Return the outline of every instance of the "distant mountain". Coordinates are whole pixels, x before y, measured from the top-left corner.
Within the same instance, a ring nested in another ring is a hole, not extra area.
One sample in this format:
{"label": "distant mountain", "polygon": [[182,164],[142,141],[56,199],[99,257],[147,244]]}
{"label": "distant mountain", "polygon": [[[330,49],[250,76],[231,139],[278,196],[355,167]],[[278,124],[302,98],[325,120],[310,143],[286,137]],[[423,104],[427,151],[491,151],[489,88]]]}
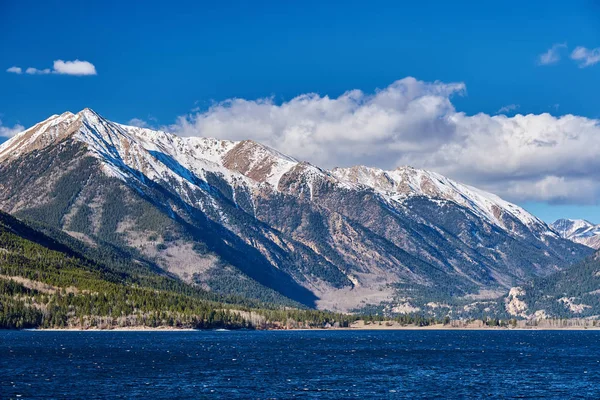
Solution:
{"label": "distant mountain", "polygon": [[[550,227],[521,208],[484,191],[452,181],[436,173],[403,167],[390,172],[362,166],[327,171],[250,140],[238,142],[205,138],[183,138],[164,132],[122,125],[108,121],[87,108],[76,114],[66,113],[49,118],[0,145],[0,209],[62,231],[93,246],[109,246],[123,250],[207,290],[259,299],[281,296],[311,307],[344,311],[375,306],[397,313],[437,309],[458,299],[481,299],[500,296],[511,287],[556,272],[592,253],[589,248],[559,237]],[[486,302],[480,301],[477,306],[484,310]]]}
{"label": "distant mountain", "polygon": [[596,225],[581,219],[560,219],[551,224],[551,227],[562,237],[595,249],[600,249],[600,225]]}

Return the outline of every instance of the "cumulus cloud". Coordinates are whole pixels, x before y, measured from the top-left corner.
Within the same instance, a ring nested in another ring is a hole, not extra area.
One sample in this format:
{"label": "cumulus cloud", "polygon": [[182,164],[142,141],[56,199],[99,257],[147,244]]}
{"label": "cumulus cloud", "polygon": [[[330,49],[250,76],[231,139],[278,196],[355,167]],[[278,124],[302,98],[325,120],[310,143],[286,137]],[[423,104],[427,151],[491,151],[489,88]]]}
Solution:
{"label": "cumulus cloud", "polygon": [[579,67],[582,68],[588,67],[594,65],[600,61],[600,48],[588,49],[582,46],[577,46],[570,55],[572,59],[578,62]]}
{"label": "cumulus cloud", "polygon": [[556,117],[549,114],[505,116],[491,116],[484,114],[470,116],[457,112],[451,118],[458,133],[453,141],[444,144],[434,152],[416,157],[415,153],[403,155],[400,159],[408,163],[416,163],[423,167],[433,169],[489,190],[516,201],[546,201],[560,203],[597,203],[600,192],[600,160],[600,145],[596,139],[600,134],[599,121],[572,115]]}
{"label": "cumulus cloud", "polygon": [[314,94],[305,94],[279,105],[269,98],[255,100],[231,99],[215,104],[206,112],[180,117],[171,129],[183,135],[198,135],[239,140],[251,138],[306,159],[322,164],[328,163],[332,160],[345,160],[349,162],[374,163],[384,158],[389,159],[395,157],[400,149],[418,151],[435,149],[454,135],[452,123],[446,118],[455,112],[450,96],[465,93],[465,85],[461,83],[428,83],[407,77],[373,94],[366,94],[359,90],[349,91],[336,98]]}
{"label": "cumulus cloud", "polygon": [[9,138],[25,130],[25,129],[22,125],[18,124],[16,124],[12,127],[4,126],[1,120],[0,121],[0,137],[3,138]]}
{"label": "cumulus cloud", "polygon": [[91,75],[97,75],[97,73],[94,65],[89,62],[79,60],[71,61],[56,60],[54,63],[54,72],[58,74],[74,75],[78,76]]}
{"label": "cumulus cloud", "polygon": [[[97,75],[96,69],[94,65],[87,61],[83,61],[77,60],[71,61],[55,60],[52,69],[48,68],[42,69],[31,67],[25,68],[25,73],[31,75],[38,75],[55,74],[79,76],[93,75]],[[7,69],[8,73],[22,74],[23,70],[21,67],[14,66]]]}
{"label": "cumulus cloud", "polygon": [[557,63],[561,57],[561,53],[562,49],[567,48],[566,43],[559,43],[555,44],[543,54],[539,55],[538,60],[538,65],[549,65]]}
{"label": "cumulus cloud", "polygon": [[362,164],[388,169],[403,165],[410,165],[439,172],[457,180],[491,191],[513,201],[538,201],[584,203],[595,203],[600,197],[600,121],[574,115],[554,116],[546,113],[513,116],[480,114],[470,115],[457,111],[452,102],[453,96],[464,95],[467,89],[463,83],[423,82],[410,77],[395,82],[385,88],[370,94],[357,90],[351,90],[337,97],[305,94],[279,104],[271,98],[249,100],[237,98],[215,103],[204,112],[194,112],[178,118],[168,129],[183,136],[202,136],[236,140],[253,139],[298,158],[326,168]]}

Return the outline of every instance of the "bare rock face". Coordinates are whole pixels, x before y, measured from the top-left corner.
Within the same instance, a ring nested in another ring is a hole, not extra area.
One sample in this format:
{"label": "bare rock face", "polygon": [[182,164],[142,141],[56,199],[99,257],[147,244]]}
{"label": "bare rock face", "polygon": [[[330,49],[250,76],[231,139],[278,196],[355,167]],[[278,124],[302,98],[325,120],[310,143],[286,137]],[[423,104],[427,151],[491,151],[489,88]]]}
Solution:
{"label": "bare rock face", "polygon": [[524,289],[520,287],[511,288],[507,297],[505,301],[506,311],[512,316],[527,317],[527,313],[528,309],[527,303],[520,298],[526,294]]}
{"label": "bare rock face", "polygon": [[432,172],[403,167],[390,171],[362,166],[327,171],[285,155],[254,141],[237,142],[205,138],[182,138],[163,132],[116,124],[87,109],[79,113],[54,116],[0,145],[0,209],[61,229],[89,243],[115,246],[155,261],[167,271],[211,290],[259,298],[283,296],[310,306],[344,311],[382,305],[393,312],[440,310],[453,299],[484,291],[506,290],[534,277],[547,275],[590,253],[589,249],[560,237],[555,231],[523,209],[492,194],[464,185]]}
{"label": "bare rock face", "polygon": [[297,161],[278,152],[248,139],[237,144],[229,151],[224,156],[222,160],[223,166],[228,169],[239,173],[251,179],[256,182],[269,182],[275,185],[283,173],[298,163]]}

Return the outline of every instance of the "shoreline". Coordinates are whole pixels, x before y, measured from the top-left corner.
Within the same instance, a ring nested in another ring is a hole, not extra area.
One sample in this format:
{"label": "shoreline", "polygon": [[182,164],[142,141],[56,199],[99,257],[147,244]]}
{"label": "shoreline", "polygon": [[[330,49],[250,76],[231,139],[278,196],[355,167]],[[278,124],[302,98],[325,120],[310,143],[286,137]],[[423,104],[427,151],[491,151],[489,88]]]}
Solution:
{"label": "shoreline", "polygon": [[221,331],[225,332],[246,331],[272,331],[276,332],[295,331],[329,331],[333,332],[338,331],[587,331],[600,331],[600,326],[595,327],[591,326],[549,327],[538,327],[534,326],[528,327],[465,327],[437,326],[395,326],[391,327],[373,326],[350,327],[336,328],[301,328],[279,329],[206,329],[163,327],[127,327],[105,328],[46,328],[18,329],[22,331],[45,332],[203,332],[207,331],[217,332]]}

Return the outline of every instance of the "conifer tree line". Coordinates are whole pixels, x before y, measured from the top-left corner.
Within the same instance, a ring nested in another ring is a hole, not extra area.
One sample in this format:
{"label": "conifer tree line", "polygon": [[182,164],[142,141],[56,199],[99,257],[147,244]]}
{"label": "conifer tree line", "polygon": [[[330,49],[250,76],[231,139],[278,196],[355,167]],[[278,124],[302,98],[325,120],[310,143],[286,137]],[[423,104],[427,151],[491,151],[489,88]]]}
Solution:
{"label": "conifer tree line", "polygon": [[[268,329],[338,327],[346,327],[358,319],[365,319],[368,323],[385,320],[382,316],[365,316],[341,314],[276,304],[264,303],[242,298],[219,296],[160,275],[144,274],[142,269],[129,268],[132,273],[123,272],[128,268],[109,268],[64,251],[53,250],[39,243],[49,239],[42,237],[32,237],[36,231],[28,231],[29,240],[20,236],[0,222],[0,328],[60,328],[75,327],[86,328],[149,327],[166,327],[208,329],[220,328],[235,329]],[[398,322],[425,326],[437,321],[416,314],[397,317]]]}
{"label": "conifer tree line", "polygon": [[127,261],[112,253],[101,254],[106,261],[104,265],[81,256],[80,252],[66,245],[59,243],[6,214],[0,213],[0,328],[64,328],[68,327],[103,328],[136,326],[210,329],[219,328],[237,329],[241,328],[258,329],[293,327],[318,327],[326,325],[346,326],[357,317],[273,303],[266,303],[235,296],[221,296],[184,283],[168,276]]}

